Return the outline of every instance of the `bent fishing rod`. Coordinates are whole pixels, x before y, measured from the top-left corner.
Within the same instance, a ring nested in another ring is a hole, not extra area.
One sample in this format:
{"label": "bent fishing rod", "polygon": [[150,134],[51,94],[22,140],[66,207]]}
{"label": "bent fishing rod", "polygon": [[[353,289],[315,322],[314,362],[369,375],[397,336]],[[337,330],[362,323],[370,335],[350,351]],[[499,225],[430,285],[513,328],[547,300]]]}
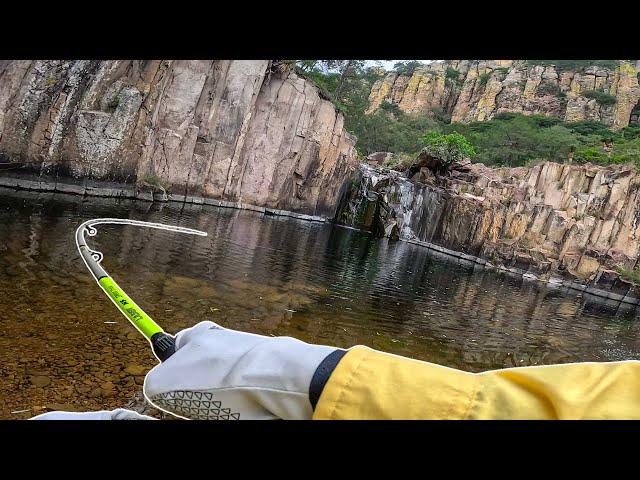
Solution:
{"label": "bent fishing rod", "polygon": [[175,351],[175,338],[168,334],[126,294],[101,265],[103,254],[88,247],[85,236],[95,236],[98,232],[94,226],[104,224],[131,225],[202,236],[207,236],[206,232],[188,228],[134,220],[115,218],[100,218],[87,221],[80,225],[76,231],[75,237],[78,250],[87,267],[100,287],[115,305],[118,309],[149,342],[156,357],[162,362],[169,358]]}

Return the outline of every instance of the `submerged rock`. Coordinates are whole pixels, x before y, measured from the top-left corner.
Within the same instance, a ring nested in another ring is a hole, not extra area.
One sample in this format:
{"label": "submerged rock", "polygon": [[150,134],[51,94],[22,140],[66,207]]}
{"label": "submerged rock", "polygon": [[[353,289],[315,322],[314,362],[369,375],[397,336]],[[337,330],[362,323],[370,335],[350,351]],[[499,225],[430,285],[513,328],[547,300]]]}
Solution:
{"label": "submerged rock", "polygon": [[43,387],[48,386],[51,382],[51,380],[49,376],[41,375],[34,375],[30,377],[30,383],[36,387]]}
{"label": "submerged rock", "polygon": [[143,366],[135,364],[130,364],[125,367],[124,372],[129,375],[134,376],[143,376],[147,373],[148,369]]}

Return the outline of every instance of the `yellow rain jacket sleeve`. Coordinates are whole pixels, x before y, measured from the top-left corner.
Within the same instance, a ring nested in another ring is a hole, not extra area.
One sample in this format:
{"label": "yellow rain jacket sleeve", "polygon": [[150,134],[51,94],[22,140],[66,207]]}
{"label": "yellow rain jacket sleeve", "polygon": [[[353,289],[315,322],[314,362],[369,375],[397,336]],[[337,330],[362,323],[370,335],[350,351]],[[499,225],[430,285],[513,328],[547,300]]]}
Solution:
{"label": "yellow rain jacket sleeve", "polygon": [[581,363],[513,368],[477,373],[468,373],[438,365],[379,352],[363,346],[358,346],[349,350],[338,364],[325,385],[314,412],[313,419],[640,419],[640,361],[628,361],[605,363]]}

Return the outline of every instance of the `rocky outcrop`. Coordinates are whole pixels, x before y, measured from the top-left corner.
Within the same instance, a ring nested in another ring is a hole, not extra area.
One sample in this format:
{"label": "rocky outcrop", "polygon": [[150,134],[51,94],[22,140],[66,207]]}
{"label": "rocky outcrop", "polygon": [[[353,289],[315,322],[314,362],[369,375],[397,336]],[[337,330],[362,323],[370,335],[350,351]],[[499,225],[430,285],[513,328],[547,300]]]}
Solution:
{"label": "rocky outcrop", "polygon": [[371,164],[384,166],[393,161],[395,157],[395,154],[391,152],[375,152],[368,155],[365,159],[367,163]]}
{"label": "rocky outcrop", "polygon": [[[429,177],[426,183],[413,182],[399,172],[363,164],[360,168],[360,179],[345,196],[337,216],[339,222],[372,231],[378,235],[428,243],[470,256],[547,281],[564,280],[599,289],[623,297],[636,288],[619,277],[617,269],[633,270],[640,255],[640,172],[626,166],[601,166],[559,164],[548,162],[529,168],[490,168],[480,164],[463,164],[448,177]],[[633,297],[640,298],[640,292],[636,292]]]}
{"label": "rocky outcrop", "polygon": [[590,67],[580,70],[564,70],[552,65],[534,65],[524,61],[478,61],[459,60],[436,62],[416,69],[411,77],[390,73],[373,85],[369,98],[370,102],[369,113],[375,111],[384,101],[396,104],[404,112],[425,114],[435,110],[450,115],[452,121],[465,123],[490,119],[499,112],[512,112],[526,114],[539,114],[561,118],[566,121],[597,120],[615,129],[627,126],[631,120],[637,122],[640,109],[640,90],[637,65],[624,61],[614,70],[597,67]]}
{"label": "rocky outcrop", "polygon": [[330,102],[321,98],[316,87],[296,75],[282,63],[267,61],[84,61],[0,61],[0,136],[1,176],[29,173],[43,178],[93,180],[158,187],[176,195],[207,197],[332,217],[341,185],[356,169],[355,140],[343,128],[344,120]]}

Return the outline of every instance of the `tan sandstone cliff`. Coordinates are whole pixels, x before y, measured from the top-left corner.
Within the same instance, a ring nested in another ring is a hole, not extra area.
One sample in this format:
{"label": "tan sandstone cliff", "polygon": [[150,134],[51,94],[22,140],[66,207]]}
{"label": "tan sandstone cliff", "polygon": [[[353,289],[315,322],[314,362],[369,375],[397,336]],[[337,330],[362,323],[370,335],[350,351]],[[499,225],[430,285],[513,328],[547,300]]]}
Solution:
{"label": "tan sandstone cliff", "polygon": [[342,184],[356,168],[355,140],[343,128],[344,120],[331,103],[321,98],[316,87],[296,75],[282,63],[269,61],[198,61],[194,60],[112,61],[0,61],[0,157],[5,168],[0,170],[0,177],[27,172],[47,178],[64,178],[160,185],[177,195],[209,197],[269,207],[331,216]]}
{"label": "tan sandstone cliff", "polygon": [[338,213],[338,221],[383,235],[424,242],[473,256],[485,261],[548,281],[560,279],[601,290],[619,299],[628,294],[640,300],[640,291],[618,275],[617,268],[632,270],[640,257],[640,172],[632,167],[617,165],[605,166],[560,164],[545,162],[533,167],[505,168],[492,168],[479,164],[466,165],[449,176],[436,179],[432,175],[421,182],[407,179],[402,173],[363,164],[360,177],[344,200]]}
{"label": "tan sandstone cliff", "polygon": [[[504,60],[471,61],[466,60],[454,60],[433,63],[415,70],[411,77],[390,73],[373,85],[369,98],[370,102],[369,113],[375,111],[384,100],[397,105],[406,113],[427,113],[435,109],[450,114],[452,122],[484,121],[501,112],[511,112],[552,116],[568,121],[597,120],[615,129],[627,126],[631,121],[638,122],[640,113],[640,87],[638,81],[639,64],[623,62],[614,70],[596,67],[589,67],[579,71],[562,70],[554,66],[530,65],[526,61]],[[613,103],[603,103],[586,93],[594,91],[610,95],[616,99]]]}

